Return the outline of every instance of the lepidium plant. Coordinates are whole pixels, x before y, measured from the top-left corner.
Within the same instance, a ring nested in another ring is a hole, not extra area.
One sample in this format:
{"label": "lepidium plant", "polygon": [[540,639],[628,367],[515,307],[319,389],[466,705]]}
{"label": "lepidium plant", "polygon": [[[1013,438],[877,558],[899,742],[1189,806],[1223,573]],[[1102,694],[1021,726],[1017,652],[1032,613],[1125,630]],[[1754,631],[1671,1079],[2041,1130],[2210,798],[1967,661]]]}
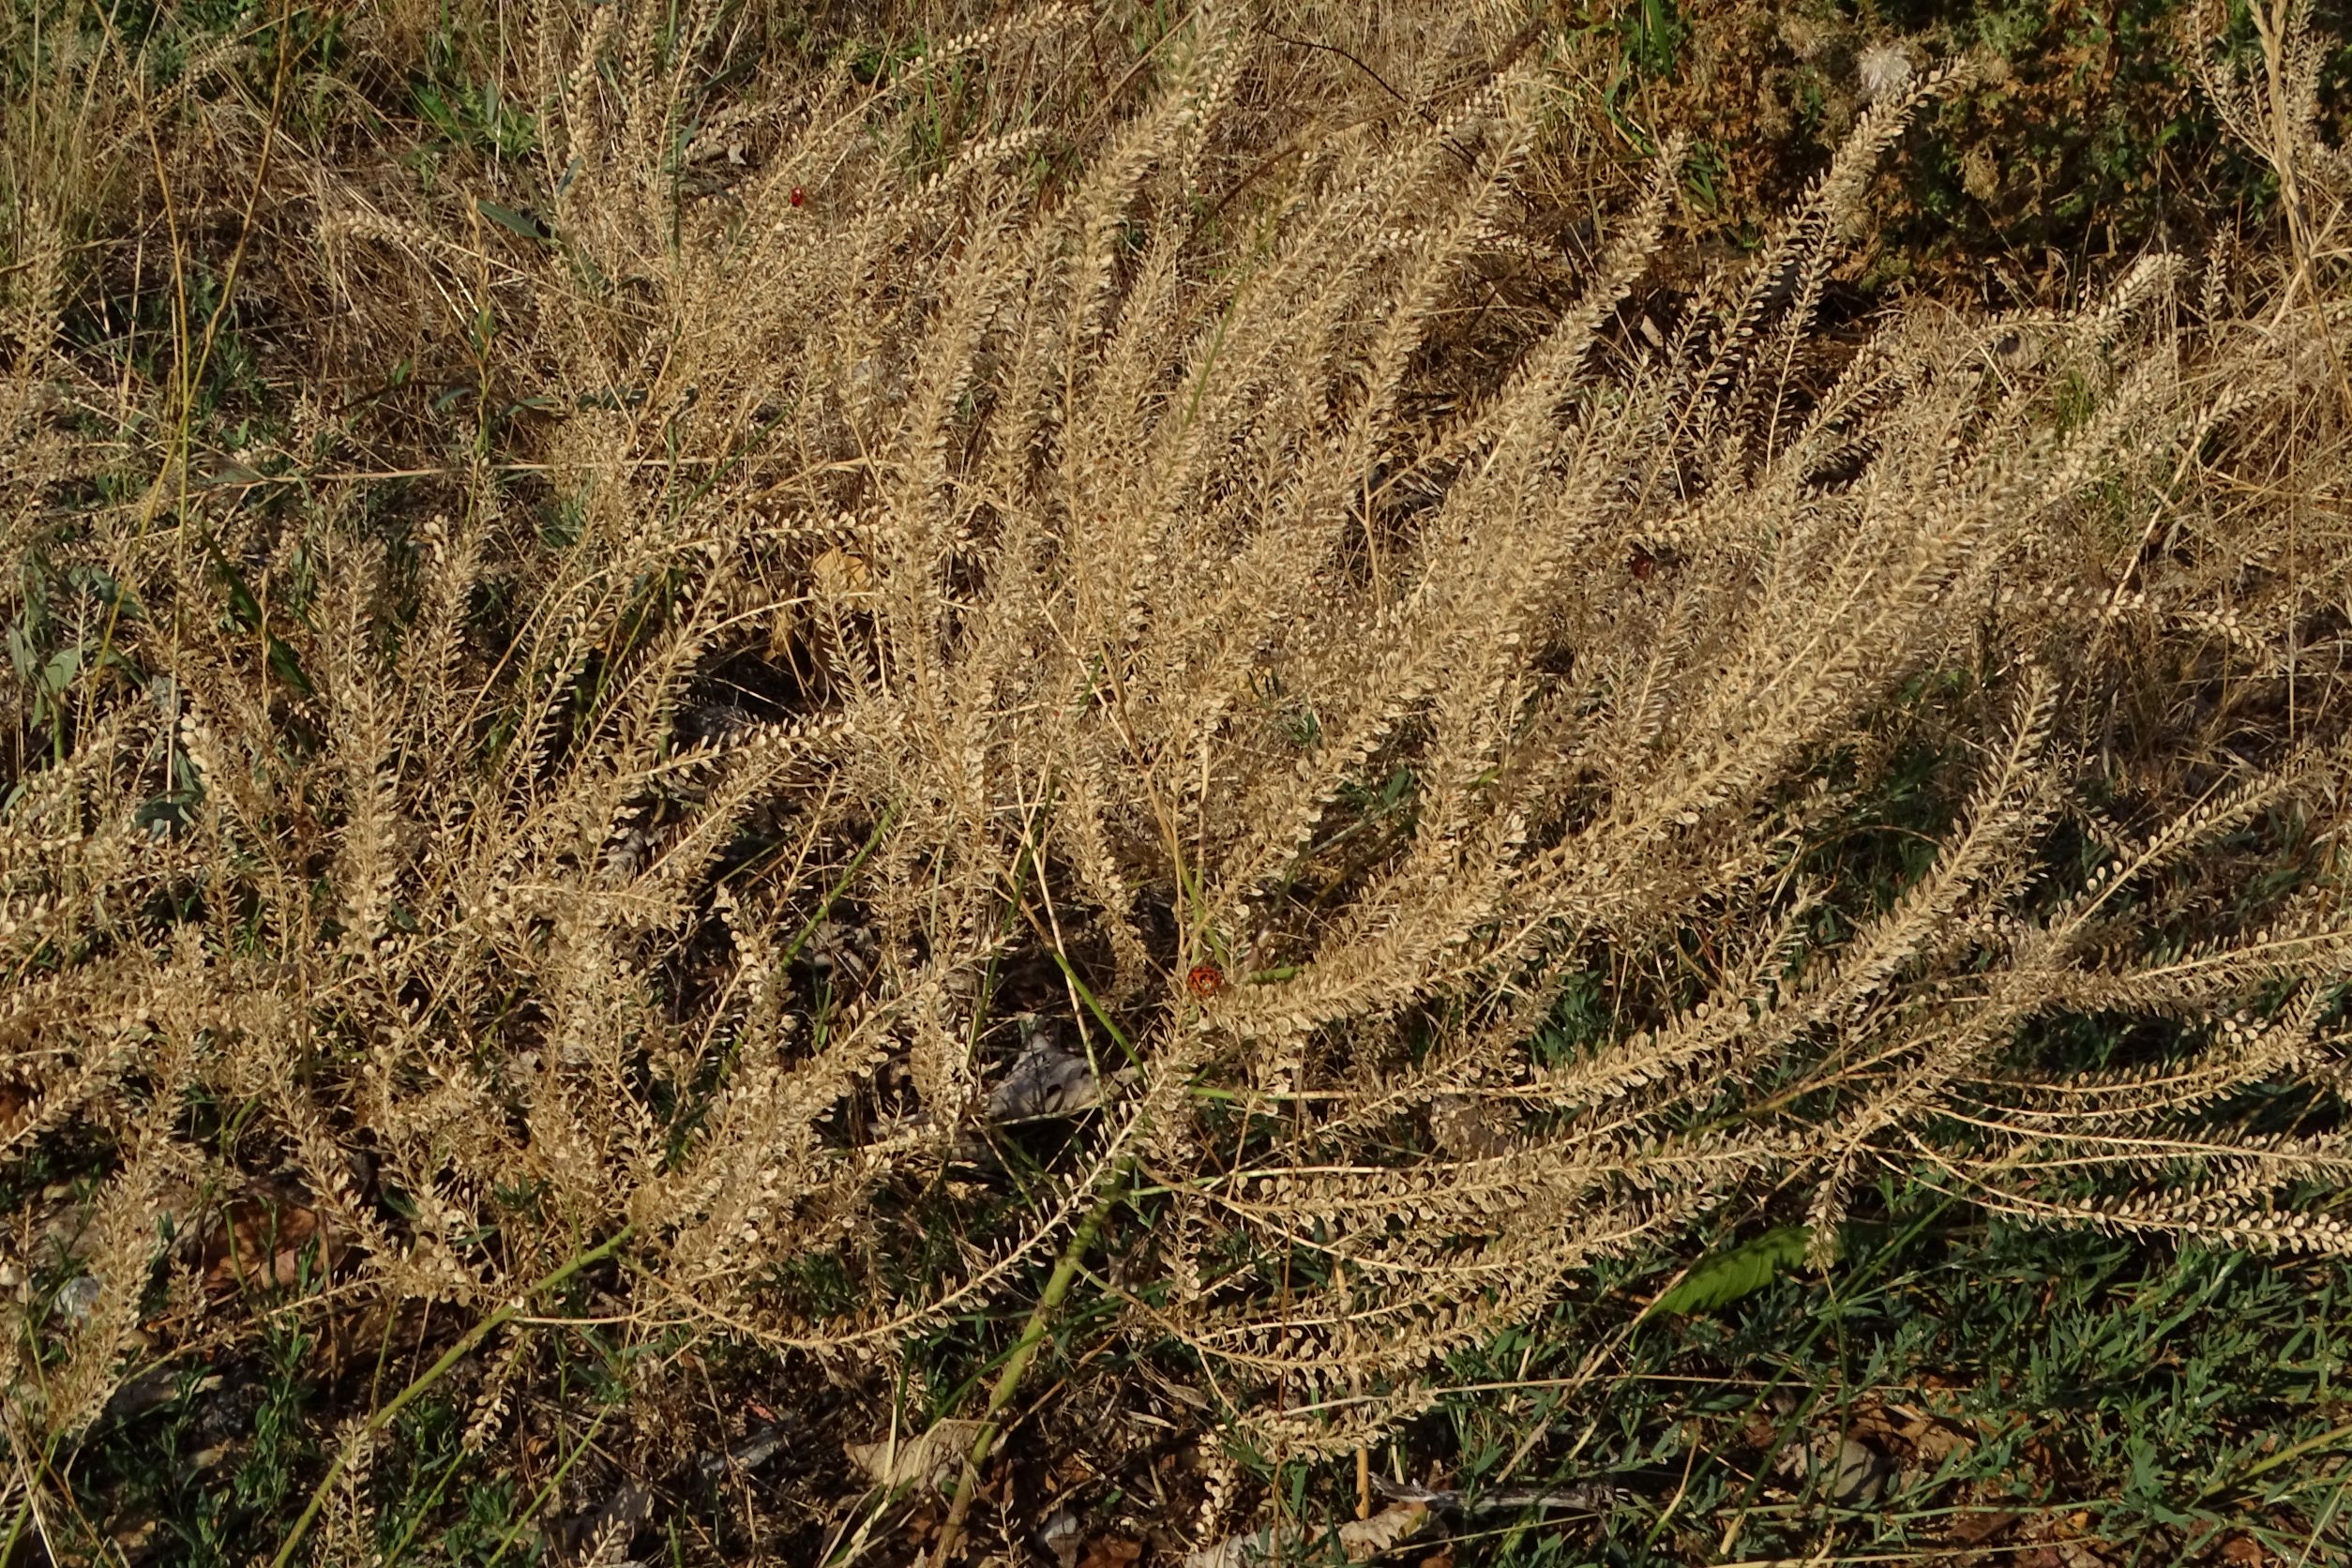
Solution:
{"label": "lepidium plant", "polygon": [[[265,1146],[322,1217],[341,1297],[451,1302],[475,1320],[626,1228],[604,1310],[855,1369],[1031,1282],[1073,1236],[1119,1235],[1124,1328],[1291,1449],[1347,1446],[1418,1407],[1436,1359],[1543,1307],[1582,1266],[1730,1200],[1787,1192],[1825,1254],[1849,1195],[1892,1166],[2011,1215],[2337,1250],[2340,908],[2340,527],[2268,498],[2330,483],[2344,312],[2328,279],[2152,256],[2079,309],[1984,317],[1920,302],[1856,322],[1823,302],[1871,174],[1950,71],[1883,100],[1754,258],[1689,288],[1661,279],[1681,172],[1670,145],[1582,261],[1539,242],[1525,183],[1558,128],[1556,84],[1536,56],[1424,94],[1416,114],[1277,145],[1263,34],[1205,8],[1103,79],[1077,69],[1086,18],[1048,9],[885,63],[776,58],[730,75],[717,9],[621,5],[547,12],[511,58],[535,134],[485,164],[497,200],[417,184],[287,132],[256,98],[208,104],[219,156],[253,155],[247,286],[306,306],[324,358],[405,342],[445,387],[429,418],[295,400],[272,474],[209,483],[165,440],[187,378],[99,377],[58,338],[59,266],[13,272],[11,418],[41,465],[10,480],[9,553],[44,562],[42,626],[82,628],[73,670],[8,687],[20,747],[4,816],[10,1153],[71,1135],[103,1144],[85,1312],[28,1318],[10,1340],[13,1439],[53,1449],[103,1406],[162,1289],[203,1320],[174,1224],[228,1170],[196,1108],[236,1105],[242,1158]],[[1851,886],[1825,849],[1860,831],[1926,736],[1940,795],[1883,886]],[[2318,191],[2336,166],[2304,127],[2267,144]],[[817,1259],[856,1287],[820,1312],[797,1285]],[[1545,309],[1483,310],[1503,265]],[[123,415],[99,436],[31,387]],[[1050,1061],[1054,1095],[1005,1091]],[[1342,1419],[1294,1396],[1349,1390]],[[366,474],[418,480],[387,505]]]}

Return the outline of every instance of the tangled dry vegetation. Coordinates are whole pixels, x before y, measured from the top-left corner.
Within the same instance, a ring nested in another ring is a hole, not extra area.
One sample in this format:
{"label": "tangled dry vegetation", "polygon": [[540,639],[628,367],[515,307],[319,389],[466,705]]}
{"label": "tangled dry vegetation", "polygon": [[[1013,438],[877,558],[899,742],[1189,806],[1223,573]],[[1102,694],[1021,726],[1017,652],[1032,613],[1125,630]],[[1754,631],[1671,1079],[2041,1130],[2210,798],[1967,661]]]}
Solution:
{"label": "tangled dry vegetation", "polygon": [[[637,1364],[650,1409],[691,1347],[728,1343],[852,1385],[941,1324],[1035,1305],[977,1419],[1003,1413],[1054,1313],[1082,1297],[1168,1382],[1266,1450],[1337,1454],[1422,1408],[1438,1358],[1533,1315],[1596,1258],[1665,1236],[1737,1195],[1784,1193],[1825,1263],[1849,1196],[1895,1168],[2001,1214],[2276,1249],[2352,1250],[2342,1208],[2345,643],[2344,161],[2314,131],[2318,49],[2286,8],[2208,71],[2229,127],[2275,169],[2285,233],[2206,255],[2151,255],[2086,300],[1995,315],[1919,300],[1859,320],[1820,309],[1866,183],[1905,126],[1968,61],[1891,86],[1764,247],[1690,289],[1654,278],[1681,186],[1672,144],[1631,171],[1591,154],[1576,62],[1511,15],[1360,20],[1359,60],[1292,47],[1240,6],[1114,24],[1082,8],[1026,11],[897,53],[822,54],[727,6],[612,4],[488,17],[504,69],[427,158],[395,161],[339,95],[419,43],[392,7],[339,38],[289,12],[195,46],[56,25],[8,131],[6,482],[5,1138],[19,1304],[6,1337],[11,1512],[62,1514],[61,1457],[137,1374],[254,1330],[235,1252],[305,1289],[288,1311],[465,1336],[472,1447],[490,1446],[541,1356],[536,1280],[594,1280],[580,1310],[667,1347]],[[305,1554],[354,1561],[380,1548],[364,1481],[390,1383],[345,1422]],[[1950,787],[1924,817],[1887,829],[1886,792],[1923,754]],[[1106,1277],[1088,1262],[1106,1231],[1148,1236]],[[95,1172],[68,1218],[41,1171]]]}

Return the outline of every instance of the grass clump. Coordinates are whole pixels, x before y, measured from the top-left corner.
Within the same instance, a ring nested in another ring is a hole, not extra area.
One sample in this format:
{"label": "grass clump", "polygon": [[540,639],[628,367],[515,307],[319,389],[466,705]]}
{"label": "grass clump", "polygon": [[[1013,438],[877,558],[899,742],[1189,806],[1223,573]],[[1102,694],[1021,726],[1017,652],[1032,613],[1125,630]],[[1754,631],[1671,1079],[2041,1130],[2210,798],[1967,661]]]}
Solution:
{"label": "grass clump", "polygon": [[[133,1549],[121,1522],[150,1507],[193,1553],[294,1560],[594,1560],[957,1555],[1076,1487],[1055,1447],[1154,1493],[1162,1536],[1214,1544],[1269,1486],[1268,1544],[1311,1550],[1317,1459],[1357,1457],[1362,1553],[1565,1448],[1447,1454],[1430,1419],[1598,1330],[1722,1388],[1659,1430],[1629,1369],[1571,1373],[1613,1467],[1696,1460],[1696,1435],[1841,1410],[1825,1454],[1758,1435],[1643,1524],[1640,1549],[1704,1555],[1676,1519],[1782,1551],[1898,1444],[1855,1413],[1933,1354],[1987,1356],[2010,1298],[1980,1274],[1931,1310],[1894,1265],[1976,1225],[1976,1245],[2151,1279],[2144,1317],[2241,1285],[2260,1330],[2197,1376],[2237,1378],[2288,1320],[2255,1256],[2341,1258],[2343,626],[2341,159],[2322,132],[2323,53],[2299,12],[2265,12],[2256,54],[2197,54],[2217,113],[2279,182],[2276,242],[2118,265],[2098,292],[2000,309],[1918,297],[1851,309],[1851,235],[1885,160],[1985,68],[1881,69],[1830,160],[1719,264],[1678,256],[1690,180],[1738,174],[1666,134],[1628,158],[1595,150],[1621,99],[1577,98],[1567,24],[1474,10],[1427,33],[1395,14],[988,11],[873,35],[717,5],[495,12],[13,11],[13,67],[36,89],[8,144],[7,639],[0,937],[12,974],[0,1113],[22,1300],[6,1342],[16,1541],[57,1560]],[[2333,1427],[2252,1450],[2242,1405],[2120,1403],[2228,1476],[2185,1499],[2102,1426],[2042,1476],[2124,1488],[2106,1538],[2201,1550],[2258,1478],[2309,1479]],[[227,1501],[198,1501],[102,1434],[202,1424],[221,1385],[259,1389]],[[1766,1380],[1793,1408],[1724,1402],[1765,1353],[1678,1309],[1790,1315],[1842,1291]],[[1741,1228],[1774,1238],[1711,1287],[1628,1301],[1661,1256]],[[1997,1428],[1968,1426],[1968,1460],[1900,1482],[1896,1537],[2008,1464]],[[1392,1440],[1472,1483],[1373,1508],[1370,1454]],[[1690,35],[1658,5],[1609,33],[1662,81]],[[754,1501],[747,1478],[788,1440],[803,1462]],[[1858,1363],[1858,1301],[1886,1328]]]}

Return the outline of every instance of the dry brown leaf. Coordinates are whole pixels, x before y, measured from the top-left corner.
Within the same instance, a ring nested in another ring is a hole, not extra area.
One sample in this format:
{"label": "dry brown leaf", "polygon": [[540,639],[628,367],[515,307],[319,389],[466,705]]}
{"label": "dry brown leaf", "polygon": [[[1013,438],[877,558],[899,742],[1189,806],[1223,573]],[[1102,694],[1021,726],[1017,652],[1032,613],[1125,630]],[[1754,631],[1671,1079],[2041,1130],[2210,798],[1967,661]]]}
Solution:
{"label": "dry brown leaf", "polygon": [[890,1488],[913,1484],[942,1485],[950,1480],[978,1437],[983,1423],[966,1420],[944,1420],[919,1433],[867,1443],[845,1445],[845,1455],[877,1484]]}
{"label": "dry brown leaf", "polygon": [[1072,1114],[1098,1104],[1102,1093],[1094,1071],[1085,1058],[1062,1049],[1040,1037],[1032,1040],[990,1094],[987,1118],[995,1123]]}
{"label": "dry brown leaf", "polygon": [[1966,1546],[1981,1545],[1992,1541],[2018,1521],[2021,1515],[2013,1511],[1993,1511],[1958,1515],[1949,1529],[1948,1537],[1955,1545]]}
{"label": "dry brown leaf", "polygon": [[[1349,1561],[1365,1561],[1411,1537],[1425,1522],[1430,1512],[1421,1501],[1394,1502],[1369,1518],[1344,1522],[1336,1530],[1337,1541]],[[1230,1536],[1209,1546],[1194,1550],[1184,1559],[1184,1568],[1244,1568],[1287,1560],[1286,1555],[1310,1539],[1293,1527],[1275,1530],[1259,1530]]]}
{"label": "dry brown leaf", "polygon": [[1449,1094],[1438,1096],[1430,1105],[1429,1117],[1432,1133],[1443,1152],[1458,1159],[1485,1159],[1504,1153],[1512,1146],[1515,1128],[1511,1120],[1490,1100],[1470,1095]]}
{"label": "dry brown leaf", "polygon": [[1050,1552],[1060,1568],[1077,1568],[1081,1545],[1079,1519],[1067,1506],[1056,1510],[1037,1534],[1037,1542]]}
{"label": "dry brown leaf", "polygon": [[204,1250],[204,1289],[218,1298],[243,1289],[295,1287],[308,1277],[314,1280],[331,1271],[340,1248],[318,1210],[263,1199],[242,1199],[228,1205],[224,1223],[215,1229]]}
{"label": "dry brown leaf", "polygon": [[1952,1425],[1931,1415],[1922,1414],[1899,1429],[1896,1435],[1909,1449],[1912,1460],[1916,1465],[1931,1468],[1939,1465],[1953,1455],[1973,1448],[1974,1440],[1968,1433]]}
{"label": "dry brown leaf", "polygon": [[1350,1560],[1364,1560],[1406,1540],[1420,1530],[1429,1515],[1426,1506],[1417,1501],[1395,1502],[1370,1517],[1342,1524],[1338,1530],[1339,1541]]}
{"label": "dry brown leaf", "polygon": [[1099,1537],[1089,1543],[1085,1555],[1079,1561],[1078,1568],[1123,1568],[1138,1560],[1142,1551],[1141,1543],[1120,1537]]}
{"label": "dry brown leaf", "polygon": [[810,565],[811,577],[823,593],[831,597],[839,598],[864,593],[870,585],[870,573],[865,558],[837,549],[828,549],[815,557]]}

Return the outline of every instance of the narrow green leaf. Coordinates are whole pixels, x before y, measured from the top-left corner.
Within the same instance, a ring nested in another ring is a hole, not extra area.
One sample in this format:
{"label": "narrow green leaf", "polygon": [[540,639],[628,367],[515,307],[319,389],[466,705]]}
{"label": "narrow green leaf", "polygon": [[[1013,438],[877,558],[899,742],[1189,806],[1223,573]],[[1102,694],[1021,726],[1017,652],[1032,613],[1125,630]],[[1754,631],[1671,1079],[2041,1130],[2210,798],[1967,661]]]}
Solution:
{"label": "narrow green leaf", "polygon": [[523,237],[540,241],[550,241],[554,237],[551,230],[537,218],[477,197],[475,205],[483,216]]}
{"label": "narrow green leaf", "polygon": [[267,660],[272,670],[286,683],[306,696],[316,696],[315,690],[290,645],[271,635],[267,640]]}
{"label": "narrow green leaf", "polygon": [[1650,1311],[1684,1315],[1715,1309],[1759,1290],[1778,1274],[1803,1262],[1810,1235],[1808,1227],[1784,1226],[1704,1258],[1678,1284],[1652,1303]]}
{"label": "narrow green leaf", "polygon": [[74,682],[81,671],[83,650],[78,645],[64,650],[53,656],[47,662],[43,671],[43,682],[52,692],[63,693]]}
{"label": "narrow green leaf", "polygon": [[240,628],[249,631],[260,629],[263,618],[260,603],[242,575],[228,558],[209,531],[200,529],[200,534],[228,591],[231,611]]}

